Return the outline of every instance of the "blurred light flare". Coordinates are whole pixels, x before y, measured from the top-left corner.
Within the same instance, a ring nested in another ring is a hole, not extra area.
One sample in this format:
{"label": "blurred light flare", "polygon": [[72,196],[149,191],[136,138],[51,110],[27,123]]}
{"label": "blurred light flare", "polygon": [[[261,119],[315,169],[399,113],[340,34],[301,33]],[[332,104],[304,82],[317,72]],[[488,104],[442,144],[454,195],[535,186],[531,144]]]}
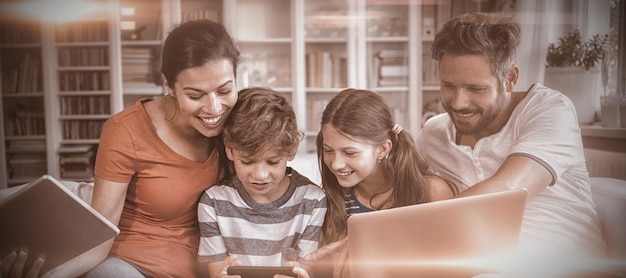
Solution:
{"label": "blurred light flare", "polygon": [[87,18],[102,11],[108,4],[100,2],[81,0],[32,0],[28,1],[8,2],[0,4],[0,14],[6,18],[27,18],[47,23],[57,23],[70,22]]}
{"label": "blurred light flare", "polygon": [[[351,262],[355,267],[357,263],[367,268],[384,268],[388,269],[405,268],[411,273],[419,273],[419,269],[435,269],[444,271],[466,269],[472,272],[477,271],[487,275],[492,274],[498,277],[568,277],[587,272],[593,272],[608,273],[619,276],[621,271],[626,271],[626,258],[609,259],[586,255],[576,255],[570,252],[552,253],[544,256],[538,252],[546,249],[528,248],[522,248],[518,247],[501,252],[497,252],[482,256],[476,256],[472,258],[445,259],[437,260],[426,260],[422,259],[414,260],[374,261]],[[478,273],[476,278],[480,277]]]}

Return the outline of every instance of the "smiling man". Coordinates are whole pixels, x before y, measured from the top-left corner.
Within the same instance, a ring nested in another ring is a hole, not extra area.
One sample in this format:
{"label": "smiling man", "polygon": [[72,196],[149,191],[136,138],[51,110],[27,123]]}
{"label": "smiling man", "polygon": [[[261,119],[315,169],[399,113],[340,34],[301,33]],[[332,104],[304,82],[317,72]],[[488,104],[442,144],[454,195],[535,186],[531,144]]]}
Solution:
{"label": "smiling man", "polygon": [[570,100],[559,92],[536,83],[526,91],[513,91],[520,72],[515,62],[516,53],[520,40],[520,26],[512,18],[493,14],[470,13],[453,19],[446,23],[436,35],[432,47],[432,57],[438,61],[441,87],[440,98],[446,112],[427,121],[417,139],[417,148],[436,171],[456,184],[460,191],[459,197],[526,187],[529,193],[520,238],[520,249],[539,254],[542,265],[525,265],[513,271],[539,271],[531,276],[544,277],[548,274],[574,271],[561,265],[566,263],[558,258],[604,257],[606,247],[601,235],[598,217],[591,197],[590,182],[584,158],[582,140],[575,110]]}

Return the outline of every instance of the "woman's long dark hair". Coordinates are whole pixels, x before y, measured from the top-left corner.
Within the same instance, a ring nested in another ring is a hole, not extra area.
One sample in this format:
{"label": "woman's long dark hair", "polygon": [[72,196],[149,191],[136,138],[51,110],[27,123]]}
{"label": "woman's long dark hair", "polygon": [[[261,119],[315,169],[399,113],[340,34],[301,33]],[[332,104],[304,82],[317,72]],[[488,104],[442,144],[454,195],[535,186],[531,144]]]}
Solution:
{"label": "woman's long dark hair", "polygon": [[[173,91],[179,74],[183,71],[190,68],[201,66],[209,62],[227,58],[232,63],[234,76],[236,77],[236,71],[240,57],[240,53],[232,38],[223,25],[210,20],[195,20],[183,23],[172,29],[165,40],[162,50],[161,63],[161,72],[165,79],[169,88]],[[218,152],[218,176],[222,177],[231,175],[230,170],[227,166],[229,162],[225,153],[225,149],[223,143],[223,134],[210,139],[213,145]],[[167,116],[171,119],[175,118],[178,109],[177,104],[172,97],[164,97],[170,104],[163,104],[173,108],[171,117]]]}

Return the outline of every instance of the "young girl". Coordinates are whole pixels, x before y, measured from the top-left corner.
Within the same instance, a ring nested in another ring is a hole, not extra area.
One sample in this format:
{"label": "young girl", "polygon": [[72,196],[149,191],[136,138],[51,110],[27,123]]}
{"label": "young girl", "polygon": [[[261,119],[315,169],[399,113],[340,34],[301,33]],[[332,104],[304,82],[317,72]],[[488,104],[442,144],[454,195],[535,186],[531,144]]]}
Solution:
{"label": "young girl", "polygon": [[317,150],[323,187],[328,198],[328,208],[322,231],[322,245],[331,244],[308,257],[313,259],[321,257],[331,252],[341,249],[338,257],[333,259],[335,266],[335,276],[340,275],[347,255],[346,248],[338,248],[346,244],[335,243],[347,237],[347,218],[353,214],[404,206],[451,198],[456,192],[455,187],[429,171],[427,163],[417,152],[410,134],[394,121],[389,107],[380,95],[367,90],[345,89],[333,98],[323,112],[320,131],[317,137]]}

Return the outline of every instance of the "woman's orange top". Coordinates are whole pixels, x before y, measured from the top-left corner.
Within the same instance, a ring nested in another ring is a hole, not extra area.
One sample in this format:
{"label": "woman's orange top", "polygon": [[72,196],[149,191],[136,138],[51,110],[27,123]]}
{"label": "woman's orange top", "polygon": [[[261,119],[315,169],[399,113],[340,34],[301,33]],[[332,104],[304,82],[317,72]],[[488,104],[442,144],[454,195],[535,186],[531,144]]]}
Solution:
{"label": "woman's orange top", "polygon": [[95,167],[95,175],[100,178],[116,182],[128,182],[129,186],[119,225],[120,233],[115,240],[110,255],[119,257],[137,265],[156,277],[191,277],[196,276],[197,253],[199,241],[199,230],[197,216],[197,204],[202,193],[217,181],[218,158],[215,150],[204,163],[194,162],[174,152],[159,138],[142,104],[148,99],[144,99],[112,117],[105,123],[100,140]]}

